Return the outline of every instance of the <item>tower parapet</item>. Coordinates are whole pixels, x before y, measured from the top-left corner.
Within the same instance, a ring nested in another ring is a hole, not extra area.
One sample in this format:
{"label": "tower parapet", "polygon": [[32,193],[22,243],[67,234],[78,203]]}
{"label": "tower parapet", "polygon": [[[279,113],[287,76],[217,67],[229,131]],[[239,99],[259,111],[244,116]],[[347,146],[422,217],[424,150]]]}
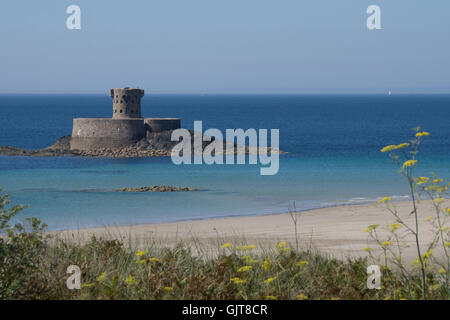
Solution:
{"label": "tower parapet", "polygon": [[113,100],[113,119],[136,118],[142,118],[141,113],[141,99],[144,95],[144,90],[135,88],[116,88],[110,90],[110,95]]}

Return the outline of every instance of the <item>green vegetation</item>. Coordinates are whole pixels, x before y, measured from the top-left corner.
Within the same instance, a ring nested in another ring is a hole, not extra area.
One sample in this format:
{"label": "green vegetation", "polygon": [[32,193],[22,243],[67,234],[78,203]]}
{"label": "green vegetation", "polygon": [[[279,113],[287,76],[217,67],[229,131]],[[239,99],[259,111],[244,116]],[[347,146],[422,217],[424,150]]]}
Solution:
{"label": "green vegetation", "polygon": [[[413,266],[420,273],[420,297],[425,300],[432,290],[442,290],[443,297],[450,299],[450,229],[449,224],[450,208],[444,206],[450,183],[446,183],[443,178],[438,178],[434,173],[428,177],[415,177],[415,170],[419,163],[417,158],[422,140],[431,134],[418,127],[414,129],[416,135],[408,142],[384,147],[380,152],[387,153],[399,170],[399,174],[406,178],[412,201],[412,205],[410,213],[414,218],[414,223],[410,224],[406,222],[406,216],[401,216],[396,207],[389,204],[393,197],[385,197],[377,202],[386,206],[385,208],[395,220],[390,224],[384,226],[390,236],[382,240],[376,230],[383,227],[375,224],[367,227],[365,231],[379,246],[382,250],[386,268],[390,265],[395,266],[403,276],[405,285],[409,287],[409,291],[418,289],[410,286],[411,270],[404,264],[403,251],[408,245],[404,240],[408,235],[414,238],[417,257]],[[433,238],[426,246],[420,245],[422,231],[419,226],[419,214],[418,203],[423,199],[431,201],[434,209],[433,215],[424,219],[433,233]],[[438,258],[433,254],[438,250],[443,252],[444,259]],[[371,248],[368,248],[369,256],[373,261],[380,261],[371,255]]]}

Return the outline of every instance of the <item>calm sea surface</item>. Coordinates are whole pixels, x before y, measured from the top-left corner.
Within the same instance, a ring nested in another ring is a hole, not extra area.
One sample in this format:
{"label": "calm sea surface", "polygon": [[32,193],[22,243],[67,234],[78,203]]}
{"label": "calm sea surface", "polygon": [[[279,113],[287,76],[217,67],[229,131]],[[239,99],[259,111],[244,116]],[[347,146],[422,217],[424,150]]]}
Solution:
{"label": "calm sea surface", "polygon": [[[280,157],[280,170],[276,176],[259,176],[259,166],[251,165],[189,165],[175,166],[169,158],[129,159],[0,157],[0,187],[11,196],[13,202],[31,205],[20,216],[37,216],[48,224],[50,229],[59,229],[161,222],[228,216],[263,214],[287,211],[290,200],[295,200],[298,209],[308,209],[339,204],[364,203],[388,195],[393,195],[399,199],[406,199],[407,189],[387,156],[378,152],[382,146],[406,141],[413,135],[412,128],[418,126],[432,133],[424,142],[419,157],[421,174],[435,172],[445,178],[450,179],[450,96],[338,96],[188,95],[148,95],[143,98],[143,117],[181,117],[183,127],[193,128],[193,120],[202,120],[204,129],[211,128],[258,128],[280,128],[280,148],[290,153]],[[61,136],[70,134],[73,117],[111,117],[112,101],[108,95],[0,95],[0,144],[32,149],[47,147]],[[145,186],[149,185],[188,186],[198,188],[199,192],[171,193],[111,193],[112,188]]]}

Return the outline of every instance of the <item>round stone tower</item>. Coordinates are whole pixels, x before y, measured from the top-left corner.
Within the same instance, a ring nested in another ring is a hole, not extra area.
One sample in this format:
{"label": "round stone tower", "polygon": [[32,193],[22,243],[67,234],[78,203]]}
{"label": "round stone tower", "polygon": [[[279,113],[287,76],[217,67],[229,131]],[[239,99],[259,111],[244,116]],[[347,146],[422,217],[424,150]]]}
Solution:
{"label": "round stone tower", "polygon": [[133,88],[118,88],[110,90],[110,95],[113,99],[113,118],[77,118],[73,119],[73,127],[70,145],[71,150],[96,150],[104,148],[118,149],[132,145],[144,138],[152,138],[160,132],[178,129],[181,125],[179,118],[142,118],[141,113],[141,99],[144,95],[144,90]]}
{"label": "round stone tower", "polygon": [[135,88],[127,88],[116,88],[110,90],[110,95],[113,100],[113,119],[136,118],[142,118],[141,113],[141,99],[144,95],[144,90],[139,89]]}

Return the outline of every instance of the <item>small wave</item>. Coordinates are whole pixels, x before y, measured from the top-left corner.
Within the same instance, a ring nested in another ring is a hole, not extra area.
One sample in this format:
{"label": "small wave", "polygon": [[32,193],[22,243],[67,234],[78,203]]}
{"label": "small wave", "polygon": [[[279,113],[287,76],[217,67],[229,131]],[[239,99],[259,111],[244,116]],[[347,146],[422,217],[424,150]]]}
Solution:
{"label": "small wave", "polygon": [[95,174],[124,174],[128,172],[127,170],[79,170],[80,173]]}
{"label": "small wave", "polygon": [[[320,205],[322,207],[336,206],[343,205],[364,204],[367,204],[376,202],[383,198],[383,197],[370,198],[362,197],[355,197],[347,200],[341,200],[333,201],[321,202]],[[393,201],[404,201],[410,199],[410,195],[395,195],[391,197]]]}
{"label": "small wave", "polygon": [[111,192],[111,190],[103,189],[94,189],[96,188],[90,189],[67,189],[47,188],[24,188],[26,189],[22,189],[22,191],[35,192],[65,192],[63,193],[71,192],[69,193],[76,192]]}
{"label": "small wave", "polygon": [[411,197],[409,195],[406,195],[402,196],[393,196],[391,197],[395,200],[399,200],[408,199]]}

